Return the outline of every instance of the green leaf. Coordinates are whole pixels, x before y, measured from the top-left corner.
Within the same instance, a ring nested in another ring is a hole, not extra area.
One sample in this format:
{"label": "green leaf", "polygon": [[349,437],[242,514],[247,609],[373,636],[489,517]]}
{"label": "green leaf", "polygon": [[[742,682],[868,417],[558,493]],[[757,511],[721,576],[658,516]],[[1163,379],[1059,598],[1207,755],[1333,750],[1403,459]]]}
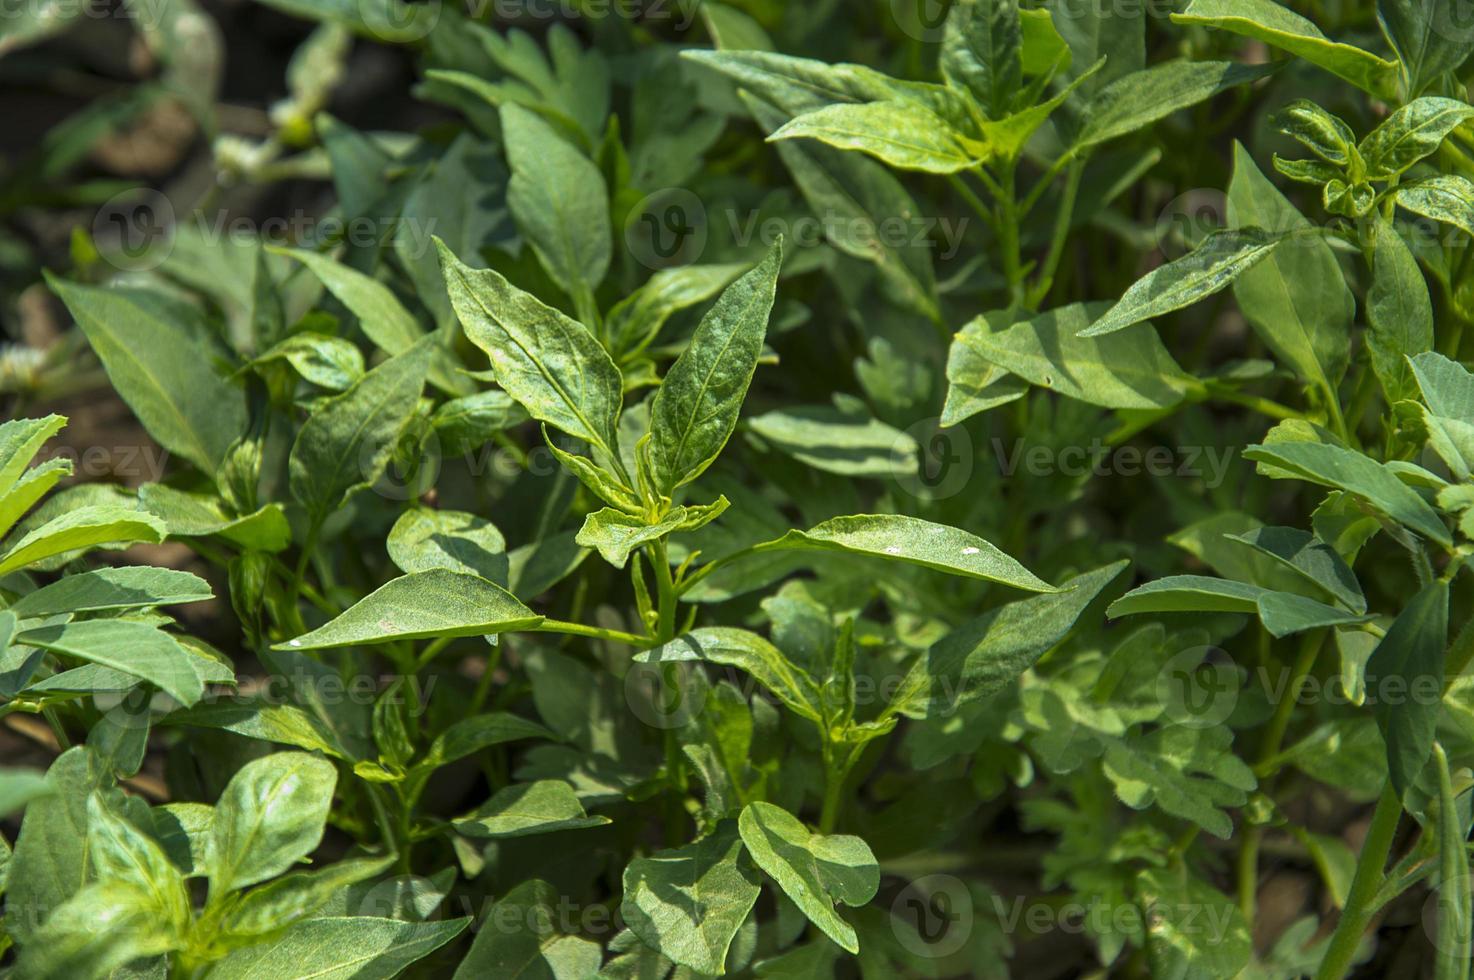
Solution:
{"label": "green leaf", "polygon": [[1448,634],[1449,585],[1445,582],[1436,582],[1424,588],[1408,602],[1376,648],[1366,666],[1367,674],[1382,680],[1396,679],[1407,696],[1400,698],[1378,698],[1372,709],[1386,746],[1390,780],[1399,796],[1404,796],[1417,779],[1432,752],[1435,729],[1440,712],[1444,679],[1444,657]]}
{"label": "green leaf", "polygon": [[1458,175],[1439,175],[1398,187],[1395,193],[1397,205],[1417,214],[1454,227],[1474,237],[1474,183]]}
{"label": "green leaf", "polygon": [[145,510],[164,521],[169,537],[203,537],[218,535],[245,549],[272,552],[282,551],[291,543],[291,530],[280,503],[273,502],[246,516],[232,516],[226,512],[219,498],[210,495],[187,493],[159,483],[147,483],[139,488],[138,498]]}
{"label": "green leaf", "polygon": [[150,682],[186,706],[194,704],[203,694],[204,684],[190,654],[172,637],[150,624],[118,619],[97,619],[36,628],[20,632],[14,642],[37,647],[64,656],[76,658],[122,671]]}
{"label": "green leaf", "polygon": [[[903,242],[875,232],[887,221],[910,221],[918,212],[918,206],[896,176],[875,160],[812,143],[783,140],[773,144],[813,213],[834,218],[826,223],[826,239],[842,253],[874,264],[897,302],[935,321],[941,321],[931,247],[906,235]],[[779,129],[793,114],[742,91],[742,100],[764,131]]]}
{"label": "green leaf", "polygon": [[984,145],[955,132],[942,117],[918,103],[897,100],[865,103],[843,103],[825,106],[797,116],[768,137],[770,141],[803,138],[814,139],[839,149],[863,152],[897,169],[942,174],[951,174],[978,166],[987,158]]}
{"label": "green leaf", "polygon": [[1236,300],[1258,335],[1284,364],[1334,398],[1337,385],[1347,369],[1350,345],[1346,342],[1354,321],[1355,303],[1328,242],[1313,235],[1311,223],[1263,176],[1242,144],[1234,143],[1234,174],[1228,192],[1228,221],[1231,228],[1263,230],[1295,237],[1240,274],[1233,283]]}
{"label": "green leaf", "polygon": [[541,780],[533,783],[515,784],[501,789],[474,811],[451,821],[457,832],[471,838],[508,838],[601,826],[611,822],[607,817],[588,816],[570,784],[561,780]]}
{"label": "green leaf", "polygon": [[212,966],[208,975],[214,980],[254,980],[265,977],[294,976],[325,980],[392,980],[411,964],[450,942],[472,921],[467,918],[428,922],[416,922],[365,916],[315,918],[299,922],[274,939],[235,950]]}
{"label": "green leaf", "polygon": [[53,458],[25,471],[6,494],[0,498],[0,535],[5,534],[46,494],[57,484],[60,479],[73,473],[72,461],[64,458]]}
{"label": "green leaf", "polygon": [[157,294],[117,288],[91,288],[50,276],[47,282],[67,306],[105,368],[115,389],[158,443],[211,475],[218,468],[231,444],[247,429],[246,401],[242,389],[220,377],[210,366],[216,355],[206,341],[204,323],[182,323],[178,305],[163,302]]}
{"label": "green leaf", "polygon": [[728,501],[723,497],[714,503],[700,507],[675,506],[658,521],[651,523],[645,519],[607,508],[588,514],[575,540],[580,545],[598,550],[602,557],[617,568],[623,568],[632,551],[677,531],[697,528],[714,519],[727,509]]}
{"label": "green leaf", "polygon": [[1332,42],[1309,20],[1273,0],[1192,0],[1184,12],[1170,15],[1174,23],[1214,27],[1259,40],[1292,54],[1331,73],[1370,94],[1382,99],[1390,99],[1396,95],[1398,65],[1349,44]]}
{"label": "green leaf", "polygon": [[1233,735],[1226,726],[1194,727],[1173,724],[1142,735],[1133,735],[1109,742],[1102,766],[1121,800],[1133,809],[1144,809],[1153,804],[1169,814],[1191,822],[1223,840],[1232,836],[1233,823],[1223,808],[1244,806],[1257,784],[1251,768],[1229,750]]}
{"label": "green leaf", "polygon": [[1474,107],[1460,101],[1438,97],[1422,97],[1402,106],[1391,114],[1360,142],[1359,150],[1365,161],[1368,177],[1373,180],[1386,180],[1404,173],[1415,163],[1437,151],[1443,140],[1459,126],[1474,117]]}
{"label": "green leaf", "polygon": [[674,362],[653,398],[650,420],[650,462],[657,492],[666,496],[701,475],[718,457],[733,432],[762,350],[782,259],[781,239],[755,268],[727,288],[697,328],[685,352]]}
{"label": "green leaf", "polygon": [[228,731],[245,737],[323,753],[340,758],[347,758],[334,733],[314,716],[296,705],[257,697],[212,699],[185,710],[171,713],[163,722],[170,725],[191,725]]}
{"label": "green leaf", "polygon": [[188,572],[144,566],[128,566],[116,568],[104,568],[65,577],[20,598],[9,607],[19,617],[42,617],[66,613],[149,607],[205,601],[214,596],[207,582]]}
{"label": "green leaf", "polygon": [[408,350],[425,337],[425,331],[389,288],[377,280],[324,254],[302,249],[268,247],[268,251],[291,258],[305,265],[342,304],[359,319],[364,334],[378,347],[391,355],[396,355]]}
{"label": "green leaf", "polygon": [[750,631],[725,627],[708,627],[694,630],[666,644],[636,655],[635,662],[657,664],[700,661],[738,668],[747,673],[795,713],[816,723],[820,721],[822,699],[818,685],[804,669],[791,661],[772,643]]}
{"label": "green leaf", "polygon": [[1124,560],[1066,580],[1057,592],[1016,601],[992,609],[937,640],[911,667],[892,699],[890,710],[918,719],[950,716],[962,705],[987,699],[1008,687],[1043,655],[1064,640],[1093,602],[1118,578],[1127,565]]}
{"label": "green leaf", "polygon": [[1297,594],[1271,590],[1255,584],[1195,575],[1178,575],[1165,577],[1140,586],[1112,604],[1107,611],[1110,617],[1166,612],[1226,612],[1258,615],[1269,633],[1277,638],[1329,625],[1349,625],[1367,621],[1370,617],[1335,608]]}
{"label": "green leaf", "polygon": [[1378,20],[1386,37],[1401,61],[1407,97],[1416,96],[1442,74],[1459,68],[1469,54],[1468,36],[1469,12],[1467,0],[1379,0],[1376,5]]}
{"label": "green leaf", "polygon": [[50,795],[53,791],[42,772],[25,769],[6,768],[0,770],[0,815],[8,816],[25,808],[31,801]]}
{"label": "green leaf", "polygon": [[839,399],[836,405],[797,406],[774,410],[748,420],[747,426],[767,444],[806,465],[827,472],[849,477],[891,478],[916,474],[918,447],[912,436],[874,418],[867,407],[856,399]]}
{"label": "green leaf", "polygon": [[978,348],[976,341],[1008,326],[1011,316],[1006,313],[981,314],[955,334],[949,350],[946,371],[948,385],[946,400],[940,421],[942,426],[954,426],[976,414],[1016,401],[1029,391],[1029,382],[1010,374],[1000,366],[984,357]]}
{"label": "green leaf", "polygon": [[432,341],[427,340],[375,367],[345,392],[326,401],[312,413],[298,431],[289,458],[289,483],[292,496],[307,510],[312,525],[318,525],[352,493],[375,482],[388,464],[401,431],[414,413],[422,392]]}
{"label": "green leaf", "polygon": [[507,194],[507,203],[519,227],[548,274],[561,289],[575,299],[581,311],[592,304],[593,292],[607,273],[613,251],[607,186],[599,168],[532,112],[511,103],[501,108],[503,138],[512,175]]}
{"label": "green leaf", "polygon": [[865,905],[875,896],[879,885],[879,868],[866,842],[855,836],[814,834],[785,809],[768,803],[756,802],[745,807],[739,819],[740,835],[755,863],[774,880],[812,923],[843,948],[854,954],[859,948],[855,930],[836,913],[835,905],[840,902],[853,907]]}
{"label": "green leaf", "polygon": [[756,876],[742,855],[744,845],[733,821],[724,821],[714,832],[697,842],[632,860],[624,871],[621,913],[627,926],[645,943],[675,963],[705,976],[724,974],[729,948],[756,902],[761,889]]}
{"label": "green leaf", "polygon": [[1154,868],[1143,871],[1136,877],[1135,890],[1146,924],[1146,949],[1153,978],[1230,977],[1252,968],[1253,946],[1250,933],[1239,905],[1186,869]]}
{"label": "green leaf", "polygon": [[131,962],[150,959],[177,948],[180,939],[163,925],[147,894],[136,886],[124,882],[96,881],[85,886],[60,906],[52,909],[46,921],[23,948],[17,972],[27,977],[98,976],[134,975],[127,968]]}
{"label": "green leaf", "polygon": [[976,321],[957,335],[954,345],[967,345],[977,358],[1036,385],[1091,404],[1109,408],[1168,408],[1180,403],[1198,383],[1178,366],[1151,325],[1142,322],[1100,338],[1080,335],[1092,322],[1092,306],[1073,304],[1027,319],[995,333],[986,329],[986,323]]}
{"label": "green leaf", "polygon": [[605,325],[611,351],[621,356],[645,349],[653,342],[668,319],[677,312],[710,299],[749,269],[740,262],[710,265],[689,265],[658,270],[640,287],[610,309]]}
{"label": "green leaf", "polygon": [[485,579],[505,588],[508,580],[509,561],[505,552],[505,541],[499,529],[490,522],[467,512],[416,507],[404,512],[389,531],[386,546],[391,559],[405,574],[443,569]]}
{"label": "green leaf", "polygon": [[307,331],[292,335],[280,341],[254,359],[253,365],[266,365],[276,361],[285,361],[307,382],[332,391],[341,391],[352,385],[364,372],[363,356],[356,345],[342,338]]}
{"label": "green leaf", "polygon": [[295,639],[275,645],[274,649],[318,649],[437,637],[480,636],[529,629],[541,624],[543,617],[531,611],[506,590],[482,578],[442,568],[433,568],[392,579],[324,625]]}
{"label": "green leaf", "polygon": [[555,734],[543,726],[506,712],[493,712],[460,719],[436,737],[416,767],[431,770],[473,754],[483,749],[508,742],[529,739],[556,739]]}
{"label": "green leaf", "polygon": [[587,328],[512,285],[498,272],[465,267],[438,238],[443,271],[452,303],[468,337],[489,355],[498,384],[536,418],[594,446],[607,461],[618,458],[618,420],[624,396],[621,374],[601,344]]}
{"label": "green leaf", "polygon": [[54,556],[83,551],[103,545],[129,543],[141,541],[156,544],[163,540],[165,529],[163,522],[140,511],[108,506],[86,506],[67,511],[26,533],[13,543],[0,559],[0,575],[33,565]]}
{"label": "green leaf", "polygon": [[1229,89],[1258,80],[1274,71],[1273,65],[1248,66],[1232,62],[1202,62],[1176,61],[1156,65],[1121,77],[1099,91],[1085,109],[1085,122],[1073,148],[1077,152],[1141,129],[1176,111],[1199,103]]}
{"label": "green leaf", "polygon": [[965,0],[952,6],[945,26],[940,57],[940,68],[949,85],[968,92],[990,119],[998,119],[1008,114],[1023,87],[1021,50],[1022,36],[1019,5],[1011,0]]}
{"label": "green leaf", "polygon": [[[1290,103],[1276,114],[1274,121],[1279,129],[1289,135],[1332,166],[1328,171],[1321,171],[1331,178],[1339,178],[1342,171],[1352,165],[1355,142],[1354,133],[1342,119],[1309,100],[1301,99]],[[1301,165],[1308,161],[1293,161]]]}
{"label": "green leaf", "polygon": [[1315,536],[1300,529],[1285,527],[1260,527],[1241,534],[1227,535],[1231,540],[1240,542],[1273,560],[1276,568],[1291,572],[1292,579],[1314,595],[1338,602],[1356,613],[1366,612],[1366,600],[1353,571],[1339,553]]}
{"label": "green leaf", "polygon": [[560,902],[567,900],[551,885],[538,879],[522,883],[503,895],[486,914],[491,927],[484,927],[477,932],[469,950],[454,974],[453,980],[478,980],[493,977],[503,980],[559,980],[594,976],[599,970],[602,958],[600,944],[572,933],[558,911]]}
{"label": "green leaf", "polygon": [[732,50],[714,51],[688,50],[681,53],[683,57],[724,74],[750,93],[794,116],[834,103],[861,103],[886,101],[900,98],[925,105],[940,105],[948,101],[947,90],[940,86],[899,80],[863,65],[843,63],[830,64],[817,60],[754,50]]}
{"label": "green leaf", "polygon": [[281,874],[314,851],[321,840],[338,776],[332,763],[302,752],[277,752],[247,763],[232,776],[218,803],[211,829],[208,875],[211,900],[218,901],[228,893]]}
{"label": "green leaf", "polygon": [[107,800],[100,792],[93,792],[87,800],[87,852],[91,874],[102,881],[125,884],[134,888],[145,898],[147,910],[155,919],[155,927],[170,934],[181,945],[191,919],[192,907],[184,878],[155,840],[112,809]]}
{"label": "green leaf", "polygon": [[90,750],[79,745],[59,755],[46,773],[47,794],[34,799],[26,808],[13,854],[7,865],[7,906],[24,914],[6,915],[6,931],[24,945],[31,938],[49,915],[83,886],[88,864],[86,847],[87,801],[92,792],[109,779]]}
{"label": "green leaf", "polygon": [[1414,397],[1416,385],[1405,358],[1431,350],[1434,342],[1434,318],[1429,290],[1411,250],[1393,225],[1379,216],[1375,220],[1376,230],[1372,263],[1372,277],[1366,295],[1366,312],[1369,328],[1366,339],[1371,364],[1390,405]]}
{"label": "green leaf", "polygon": [[1427,351],[1407,359],[1405,363],[1410,368],[1417,392],[1425,405],[1424,422],[1428,430],[1429,441],[1459,479],[1467,479],[1474,466],[1474,415],[1474,376],[1459,363],[1434,352]]}
{"label": "green leaf", "polygon": [[788,550],[834,551],[889,559],[966,577],[991,581],[1032,592],[1055,592],[1059,591],[988,542],[965,531],[917,518],[899,515],[856,515],[830,519],[806,531],[792,530],[777,540],[757,545],[751,550],[757,553]]}
{"label": "green leaf", "polygon": [[[1146,19],[1144,7],[1091,4],[1076,8],[1055,4],[1047,8],[1053,25],[1069,47],[1074,72],[1081,73],[1104,57],[1106,61],[1103,69],[1087,81],[1082,94],[1088,97],[1121,77],[1144,69],[1146,65]],[[1027,45],[1028,11],[1021,11]]]}
{"label": "green leaf", "polygon": [[[68,423],[66,417],[52,414],[40,419],[12,419],[0,425],[0,499],[9,496],[42,446]],[[9,528],[0,528],[0,533]]]}
{"label": "green leaf", "polygon": [[393,864],[393,857],[352,859],[335,862],[318,871],[293,873],[251,890],[232,906],[219,926],[231,942],[236,937],[262,937],[286,928],[317,913],[342,889],[375,876]]}
{"label": "green leaf", "polygon": [[[1447,528],[1432,507],[1388,467],[1352,450],[1337,446],[1319,443],[1282,441],[1269,444],[1250,446],[1245,449],[1243,457],[1260,463],[1261,472],[1273,467],[1293,477],[1355,494],[1403,525],[1440,544],[1451,545],[1452,539]],[[1281,476],[1280,471],[1267,475]]]}
{"label": "green leaf", "polygon": [[1197,248],[1180,258],[1160,266],[1133,284],[1106,314],[1080,334],[1085,337],[1101,336],[1191,305],[1225,288],[1246,271],[1269,256],[1285,236],[1271,234],[1259,229],[1241,228],[1216,232],[1207,237]]}
{"label": "green leaf", "polygon": [[1468,822],[1457,803],[1446,753],[1442,745],[1435,742],[1431,748],[1438,772],[1437,826],[1439,845],[1439,863],[1436,887],[1438,915],[1435,945],[1437,949],[1435,974],[1441,980],[1467,980],[1470,974],[1471,940],[1471,910],[1474,906],[1470,891],[1470,860],[1467,848]]}

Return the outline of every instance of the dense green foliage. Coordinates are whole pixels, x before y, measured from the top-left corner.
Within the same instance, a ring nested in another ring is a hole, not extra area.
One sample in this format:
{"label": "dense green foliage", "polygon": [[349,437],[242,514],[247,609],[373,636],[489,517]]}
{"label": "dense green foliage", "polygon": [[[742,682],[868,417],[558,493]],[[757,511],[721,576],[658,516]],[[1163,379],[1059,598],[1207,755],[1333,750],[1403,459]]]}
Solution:
{"label": "dense green foliage", "polygon": [[[1474,249],[1474,8],[1462,0],[1331,0],[1298,13],[1271,0],[1200,0],[1166,5],[958,0],[945,13],[909,0],[468,6],[383,0],[262,0],[314,26],[293,57],[265,137],[233,136],[218,101],[220,35],[192,0],[126,5],[160,72],[135,98],[183,105],[211,140],[214,185],[197,200],[126,191],[73,231],[65,263],[6,251],[6,269],[63,304],[76,329],[48,353],[7,353],[11,419],[0,430],[0,713],[49,748],[51,767],[0,767],[0,976],[295,977],[1109,976],[1183,978],[1470,974],[1474,687],[1474,502]],[[119,398],[169,461],[145,482],[73,481],[55,398],[97,363],[93,398]],[[355,51],[380,45],[412,62],[426,122],[412,132],[357,128],[327,113]],[[8,174],[0,214],[94,200],[116,187],[53,186],[120,109],[93,105]],[[332,190],[310,221],[229,223],[213,210],[232,187],[313,184]],[[0,20],[1,66],[74,23],[23,7]]]}

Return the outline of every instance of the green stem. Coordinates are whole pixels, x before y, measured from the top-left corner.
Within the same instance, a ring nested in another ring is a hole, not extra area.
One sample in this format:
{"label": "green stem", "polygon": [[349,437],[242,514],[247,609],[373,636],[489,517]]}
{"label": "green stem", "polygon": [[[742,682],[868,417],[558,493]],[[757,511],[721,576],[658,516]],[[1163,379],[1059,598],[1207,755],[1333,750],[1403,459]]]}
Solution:
{"label": "green stem", "polygon": [[1341,980],[1349,971],[1375,909],[1374,899],[1385,873],[1386,862],[1394,840],[1401,812],[1401,803],[1389,781],[1378,801],[1361,852],[1345,905],[1327,951],[1314,980]]}
{"label": "green stem", "polygon": [[1071,150],[1055,160],[1028,191],[1020,206],[1020,212],[1024,214],[1029,213],[1047,191],[1054,180],[1064,168],[1075,160],[1075,151]]}
{"label": "green stem", "polygon": [[827,732],[820,731],[823,742],[823,757],[825,772],[825,786],[818,831],[823,834],[832,833],[837,822],[844,784],[857,755],[857,750],[851,748],[842,760],[836,761],[832,742]]}
{"label": "green stem", "polygon": [[504,641],[494,646],[484,666],[482,675],[478,680],[473,696],[468,716],[473,716],[480,713],[488,699],[495,675],[500,663],[504,646]]}
{"label": "green stem", "polygon": [[[1073,215],[1084,166],[1077,164],[1069,169],[1064,190],[1057,213],[1048,251],[1038,279],[1026,299],[1026,304],[1030,310],[1036,310],[1041,302],[1046,298],[1053,285],[1056,272],[1060,263]],[[1022,210],[1026,214],[1028,209],[1026,205]]]}
{"label": "green stem", "polygon": [[1262,826],[1255,824],[1247,828],[1237,855],[1236,871],[1238,902],[1248,930],[1252,933],[1256,911],[1259,851],[1262,838]]}
{"label": "green stem", "polygon": [[1313,668],[1328,632],[1317,629],[1303,638],[1298,658],[1292,667],[1290,676],[1264,734],[1259,753],[1260,765],[1264,764],[1279,753],[1297,698],[1300,684]]}
{"label": "green stem", "polygon": [[414,664],[415,671],[417,672],[428,664],[456,638],[447,636],[435,639],[422,650]]}
{"label": "green stem", "polygon": [[1280,420],[1299,419],[1304,418],[1304,413],[1291,407],[1264,397],[1247,394],[1230,389],[1209,385],[1207,389],[1212,399],[1239,405],[1250,409],[1266,416]]}
{"label": "green stem", "polygon": [[304,586],[304,580],[307,567],[316,549],[321,527],[321,521],[314,519],[310,525],[289,585],[289,599],[288,608],[295,621],[292,625],[295,633],[306,633],[306,626],[301,617],[298,605]]}
{"label": "green stem", "polygon": [[[1298,695],[1300,684],[1312,671],[1329,631],[1317,630],[1307,634],[1302,640],[1299,653],[1260,744],[1256,772],[1269,767],[1280,752]],[[1248,926],[1252,931],[1255,916],[1258,878],[1258,859],[1264,826],[1256,822],[1245,827],[1237,858],[1236,869],[1238,900]]]}
{"label": "green stem", "polygon": [[999,230],[995,217],[987,206],[971,187],[957,174],[952,174],[947,176],[950,184],[984,222],[996,234]]}
{"label": "green stem", "polygon": [[657,583],[657,616],[658,620],[657,639],[658,643],[665,643],[674,638],[677,620],[677,593],[670,567],[667,549],[664,539],[659,539],[653,545],[650,556]]}
{"label": "green stem", "polygon": [[1009,163],[1000,177],[1000,185],[994,189],[999,216],[1000,243],[1004,270],[1010,286],[1011,307],[1016,308],[1023,304],[1023,266],[1020,239],[1020,215],[1015,192],[1015,163]]}
{"label": "green stem", "polygon": [[[663,732],[667,793],[666,839],[668,846],[674,846],[682,842],[684,819],[685,775],[677,733],[674,727],[666,726]],[[674,638],[677,624],[677,594],[670,567],[668,551],[664,538],[659,538],[651,545],[649,557],[655,574],[657,589],[657,643],[665,644]],[[674,668],[678,665],[670,664],[664,668],[663,683],[678,691],[680,679]]]}
{"label": "green stem", "polygon": [[557,633],[618,642],[642,648],[649,648],[654,641],[652,637],[633,634],[627,632],[550,619],[545,619],[530,632]]}

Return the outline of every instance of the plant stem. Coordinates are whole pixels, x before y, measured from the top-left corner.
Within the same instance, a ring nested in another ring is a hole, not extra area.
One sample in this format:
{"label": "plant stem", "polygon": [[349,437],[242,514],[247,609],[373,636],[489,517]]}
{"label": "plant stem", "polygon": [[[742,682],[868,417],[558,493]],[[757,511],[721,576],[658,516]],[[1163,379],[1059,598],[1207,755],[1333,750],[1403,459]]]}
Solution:
{"label": "plant stem", "polygon": [[832,832],[837,822],[844,784],[856,757],[856,750],[850,749],[842,761],[835,760],[833,744],[827,731],[821,731],[825,772],[825,787],[819,823],[819,833],[828,834]]}
{"label": "plant stem", "polygon": [[1340,980],[1347,975],[1375,909],[1373,899],[1384,876],[1386,863],[1395,835],[1401,812],[1401,803],[1389,780],[1377,803],[1341,916],[1314,980]]}
{"label": "plant stem", "polygon": [[1208,391],[1211,398],[1243,406],[1266,416],[1280,420],[1299,419],[1304,418],[1304,413],[1291,407],[1264,397],[1247,394],[1230,389],[1209,385]]}
{"label": "plant stem", "polygon": [[1083,173],[1083,165],[1077,163],[1069,169],[1062,197],[1059,206],[1047,254],[1035,285],[1026,298],[1026,304],[1030,310],[1036,310],[1052,288],[1056,271],[1062,258],[1064,246],[1067,238]]}
{"label": "plant stem", "polygon": [[422,650],[414,664],[415,671],[422,669],[428,664],[455,639],[455,637],[445,636],[436,639],[430,643]]}
{"label": "plant stem", "polygon": [[623,643],[644,649],[652,645],[653,637],[643,636],[621,631],[556,620],[546,619],[530,631],[533,632],[558,633]]}
{"label": "plant stem", "polygon": [[[1262,739],[1255,768],[1256,773],[1269,766],[1280,751],[1297,700],[1300,685],[1312,670],[1328,634],[1327,630],[1317,630],[1306,634],[1302,640],[1299,653]],[[1248,927],[1252,931],[1255,916],[1258,878],[1258,859],[1263,833],[1263,824],[1252,823],[1245,827],[1236,862],[1238,901]]]}
{"label": "plant stem", "polygon": [[301,617],[298,605],[302,593],[307,566],[316,549],[321,526],[320,521],[314,519],[310,525],[289,585],[289,597],[288,608],[294,620],[293,626],[295,633],[306,633],[306,626]]}
{"label": "plant stem", "polygon": [[[667,796],[666,841],[669,846],[679,845],[682,836],[685,788],[685,776],[676,728],[666,724],[663,731],[665,766],[668,791]],[[657,642],[662,644],[674,639],[677,623],[677,595],[671,571],[665,538],[656,540],[651,547],[649,555],[657,583]],[[663,666],[662,683],[677,692],[676,697],[684,697],[675,663]]]}
{"label": "plant stem", "polygon": [[1010,307],[1016,308],[1024,304],[1023,287],[1024,276],[1020,241],[1019,210],[1015,190],[1015,177],[1016,163],[1010,162],[1000,176],[999,184],[993,187],[999,215],[998,219],[1003,266],[1010,288]]}
{"label": "plant stem", "polygon": [[674,639],[677,619],[676,601],[677,595],[670,567],[667,549],[663,538],[654,543],[650,556],[657,583],[657,615],[658,619],[657,640],[660,644]]}

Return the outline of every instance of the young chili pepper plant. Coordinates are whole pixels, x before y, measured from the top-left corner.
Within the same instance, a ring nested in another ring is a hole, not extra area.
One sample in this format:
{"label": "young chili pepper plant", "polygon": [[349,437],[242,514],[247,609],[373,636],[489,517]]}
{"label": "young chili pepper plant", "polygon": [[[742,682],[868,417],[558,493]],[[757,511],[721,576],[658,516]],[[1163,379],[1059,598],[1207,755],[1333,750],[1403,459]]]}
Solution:
{"label": "young chili pepper plant", "polygon": [[0,11],[0,84],[22,145],[3,139],[0,530],[0,976],[198,978],[1149,977],[1153,978],[1471,977],[1474,748],[1474,290],[1474,5],[1464,0],[1175,0],[899,0],[421,3],[394,0],[130,1],[114,9],[23,2]]}

